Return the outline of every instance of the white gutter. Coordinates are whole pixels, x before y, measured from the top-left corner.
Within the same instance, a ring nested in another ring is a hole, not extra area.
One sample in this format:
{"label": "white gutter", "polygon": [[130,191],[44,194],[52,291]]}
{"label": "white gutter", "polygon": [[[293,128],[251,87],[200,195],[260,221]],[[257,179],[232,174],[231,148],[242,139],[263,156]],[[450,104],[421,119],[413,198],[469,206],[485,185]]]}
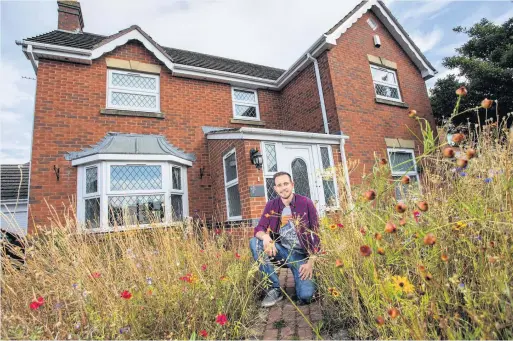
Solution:
{"label": "white gutter", "polygon": [[29,59],[36,74],[37,74],[38,66],[37,62],[36,61],[34,56],[33,51],[32,45],[28,45],[26,51]]}
{"label": "white gutter", "polygon": [[341,139],[340,142],[340,150],[342,161],[343,170],[344,174],[346,190],[346,194],[349,207],[351,211],[353,210],[354,206],[352,199],[352,195],[351,190],[350,181],[348,169],[347,160],[345,153],[345,140],[347,139]]}
{"label": "white gutter", "polygon": [[225,131],[226,132],[221,131],[209,133],[206,135],[208,140],[226,140],[224,139],[233,140],[263,140],[285,142],[295,143],[324,144],[339,145],[341,139],[348,139],[348,136],[342,135],[333,135],[321,133],[316,133],[280,130],[259,128],[243,127],[237,130]]}
{"label": "white gutter", "polygon": [[47,44],[22,40],[24,41],[16,41],[17,46],[18,45],[27,45],[27,46],[31,45],[35,48],[40,49],[51,51],[61,52],[65,52],[82,55],[87,56],[91,56],[91,51],[89,50],[62,46]]}
{"label": "white gutter", "polygon": [[306,58],[307,56],[307,60],[309,59],[313,61],[316,77],[316,79],[318,90],[319,95],[322,114],[324,127],[325,134],[329,134],[329,129],[328,125],[326,109],[325,104],[322,87],[319,68],[317,59],[313,57],[310,53],[307,53]]}

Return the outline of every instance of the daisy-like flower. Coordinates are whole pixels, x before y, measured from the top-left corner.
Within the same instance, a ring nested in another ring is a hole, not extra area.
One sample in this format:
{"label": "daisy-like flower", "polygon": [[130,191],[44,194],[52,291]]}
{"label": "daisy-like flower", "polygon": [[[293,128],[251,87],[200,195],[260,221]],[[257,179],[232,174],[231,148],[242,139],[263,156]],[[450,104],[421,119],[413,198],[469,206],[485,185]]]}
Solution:
{"label": "daisy-like flower", "polygon": [[360,246],[360,253],[362,256],[367,257],[371,255],[372,253],[372,252],[371,248],[367,245],[362,245],[364,246]]}
{"label": "daisy-like flower", "polygon": [[224,326],[228,321],[227,316],[224,314],[218,314],[216,318],[216,323],[217,323],[222,326]]}
{"label": "daisy-like flower", "polygon": [[435,244],[436,242],[436,236],[435,236],[431,233],[429,233],[425,235],[423,241],[425,245],[429,245],[431,246]]}
{"label": "daisy-like flower", "polygon": [[383,248],[379,247],[377,250],[377,253],[380,255],[385,255],[385,250]]}
{"label": "daisy-like flower", "polygon": [[396,308],[389,308],[387,311],[387,312],[392,319],[393,319],[397,318],[400,314],[399,310]]}
{"label": "daisy-like flower", "polygon": [[467,224],[461,221],[459,221],[453,224],[453,230],[458,231],[459,231],[467,226]]}
{"label": "daisy-like flower", "polygon": [[335,263],[335,267],[338,268],[342,267],[343,266],[343,262],[341,260],[337,259],[336,259]]}
{"label": "daisy-like flower", "polygon": [[441,256],[441,260],[445,262],[447,262],[449,258],[447,254],[442,254]]}
{"label": "daisy-like flower", "polygon": [[335,287],[332,287],[328,288],[328,291],[331,296],[335,297],[339,297],[340,295],[340,294],[336,288]]}
{"label": "daisy-like flower", "polygon": [[409,281],[406,277],[398,276],[393,276],[392,279],[394,285],[394,289],[399,292],[410,293],[414,292],[414,287]]}
{"label": "daisy-like flower", "polygon": [[336,230],[337,229],[337,225],[335,224],[331,224],[327,227],[331,230]]}
{"label": "daisy-like flower", "polygon": [[381,240],[382,238],[382,234],[378,232],[376,232],[374,236],[376,240]]}

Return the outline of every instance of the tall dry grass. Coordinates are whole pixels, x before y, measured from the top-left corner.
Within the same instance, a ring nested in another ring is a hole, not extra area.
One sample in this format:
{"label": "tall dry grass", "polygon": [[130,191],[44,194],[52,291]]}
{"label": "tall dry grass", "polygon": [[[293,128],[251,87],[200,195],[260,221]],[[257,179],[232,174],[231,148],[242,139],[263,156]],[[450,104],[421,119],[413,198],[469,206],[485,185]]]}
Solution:
{"label": "tall dry grass", "polygon": [[[377,160],[372,172],[365,177],[362,184],[353,188],[354,208],[322,222],[321,239],[326,253],[318,266],[327,329],[347,328],[352,337],[360,339],[513,339],[513,208],[511,199],[513,192],[513,130],[508,130],[505,121],[483,127],[469,126],[456,157],[443,157],[447,142],[434,139],[434,135],[423,130],[420,143],[429,146],[436,146],[418,157],[417,161],[422,167],[420,188],[413,185],[405,185],[404,206],[399,206],[393,194],[396,183],[391,182],[390,166]],[[412,124],[422,124],[423,120],[413,117]],[[371,200],[371,188],[377,195]],[[473,149],[477,154],[471,159]]]}
{"label": "tall dry grass", "polygon": [[257,308],[256,296],[260,293],[260,287],[253,275],[258,271],[250,256],[246,238],[234,238],[224,230],[208,230],[187,224],[181,227],[159,228],[121,232],[99,235],[74,233],[74,222],[70,221],[65,225],[28,237],[25,265],[16,265],[6,257],[2,258],[2,296],[1,337],[7,339],[166,339],[239,339],[251,335]]}

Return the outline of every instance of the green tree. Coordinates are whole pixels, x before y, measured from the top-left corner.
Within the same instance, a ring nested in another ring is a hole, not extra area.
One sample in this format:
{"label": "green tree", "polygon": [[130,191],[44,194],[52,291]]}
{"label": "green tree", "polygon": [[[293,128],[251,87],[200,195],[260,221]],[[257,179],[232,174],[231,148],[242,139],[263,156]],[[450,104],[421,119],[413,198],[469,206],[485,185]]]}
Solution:
{"label": "green tree", "polygon": [[[498,106],[500,119],[508,113],[513,111],[513,18],[509,18],[505,23],[498,25],[484,19],[475,24],[471,28],[455,27],[453,31],[469,35],[469,40],[456,50],[458,55],[444,58],[443,66],[450,69],[459,71],[461,83],[453,74],[437,81],[431,91],[431,102],[435,118],[440,124],[443,117],[447,118],[452,112],[456,99],[454,92],[459,86],[464,85],[468,90],[468,95],[463,98],[460,104],[460,111],[480,105],[481,101],[485,98],[498,100]],[[471,113],[458,117],[454,120],[455,124],[466,122],[468,117],[472,123],[477,121],[477,115]],[[488,117],[495,117],[495,104],[488,112]],[[483,123],[486,115],[485,110],[480,110],[481,123]]]}

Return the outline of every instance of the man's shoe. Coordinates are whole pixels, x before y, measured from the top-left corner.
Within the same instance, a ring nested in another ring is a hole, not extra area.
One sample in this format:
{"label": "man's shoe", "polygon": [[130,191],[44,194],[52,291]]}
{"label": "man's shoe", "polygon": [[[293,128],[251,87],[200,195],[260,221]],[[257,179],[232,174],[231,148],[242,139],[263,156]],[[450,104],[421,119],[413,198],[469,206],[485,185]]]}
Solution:
{"label": "man's shoe", "polygon": [[261,306],[266,308],[269,307],[274,306],[275,304],[283,299],[283,296],[280,288],[271,288],[267,293],[262,302]]}

